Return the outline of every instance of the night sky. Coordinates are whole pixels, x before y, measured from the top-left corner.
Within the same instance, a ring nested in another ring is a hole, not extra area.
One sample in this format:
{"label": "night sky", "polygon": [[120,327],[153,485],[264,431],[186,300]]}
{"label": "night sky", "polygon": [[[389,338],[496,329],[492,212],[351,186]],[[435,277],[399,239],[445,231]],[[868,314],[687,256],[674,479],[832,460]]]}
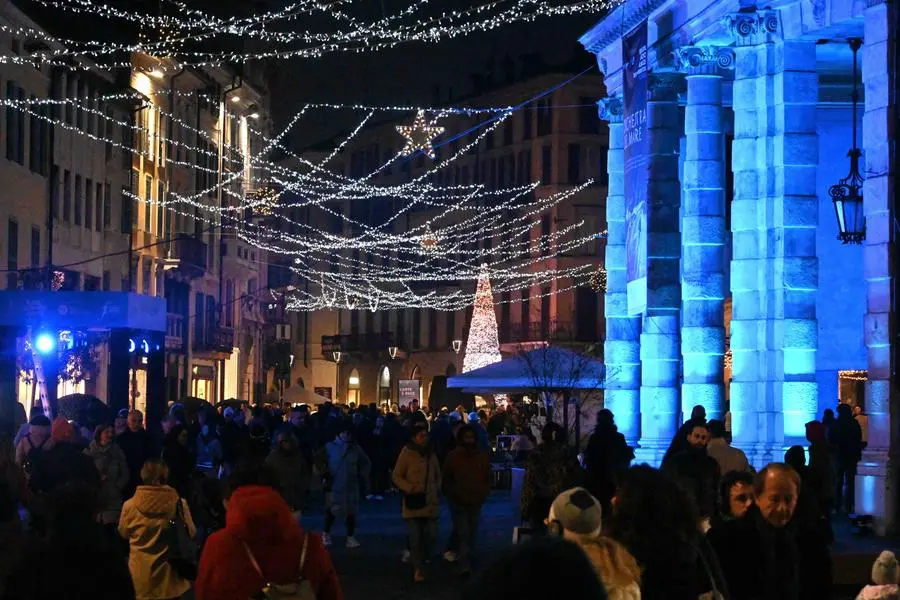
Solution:
{"label": "night sky", "polygon": [[[528,60],[531,53],[550,65],[564,64],[575,58],[590,66],[592,57],[577,44],[577,38],[600,19],[600,15],[575,15],[577,16],[540,18],[534,23],[510,25],[491,31],[431,44],[407,43],[393,49],[362,54],[333,54],[324,58],[281,61],[273,65],[275,73],[272,106],[277,123],[285,123],[303,102],[366,103],[378,105],[407,104],[434,106],[447,105],[449,94],[456,98],[472,93],[472,74],[487,73],[491,68],[500,73],[505,62]],[[304,117],[296,130],[291,132],[290,143],[295,151],[331,137],[355,125],[361,116],[317,111],[312,117]],[[411,0],[383,0],[387,15],[411,4]],[[447,10],[451,4],[471,5],[471,2],[452,2],[440,0],[441,10]],[[368,7],[378,7],[379,0],[364,0]],[[380,10],[373,17],[378,18]]]}

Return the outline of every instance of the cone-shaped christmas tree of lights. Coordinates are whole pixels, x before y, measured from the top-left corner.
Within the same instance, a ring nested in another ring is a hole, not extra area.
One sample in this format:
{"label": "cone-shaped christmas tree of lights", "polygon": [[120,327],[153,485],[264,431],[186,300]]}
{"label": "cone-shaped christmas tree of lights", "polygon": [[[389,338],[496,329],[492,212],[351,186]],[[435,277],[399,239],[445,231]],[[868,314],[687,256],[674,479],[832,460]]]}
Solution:
{"label": "cone-shaped christmas tree of lights", "polygon": [[491,286],[486,266],[482,266],[482,270],[477,283],[475,300],[463,362],[463,373],[471,371],[501,361],[499,347],[498,326],[494,306]]}

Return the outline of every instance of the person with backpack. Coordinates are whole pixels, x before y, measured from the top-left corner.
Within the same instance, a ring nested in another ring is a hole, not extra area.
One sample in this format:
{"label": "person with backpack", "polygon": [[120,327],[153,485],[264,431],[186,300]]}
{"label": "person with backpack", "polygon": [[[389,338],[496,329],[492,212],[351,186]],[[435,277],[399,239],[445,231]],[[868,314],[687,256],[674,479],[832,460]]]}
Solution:
{"label": "person with backpack", "polygon": [[230,476],[226,493],[226,526],[209,537],[202,553],[195,590],[196,600],[244,600],[259,597],[283,600],[343,600],[340,583],[328,551],[319,535],[305,531],[281,496],[273,487],[277,478],[268,468],[251,465],[240,467]]}
{"label": "person with backpack", "polygon": [[34,469],[35,464],[44,451],[49,450],[53,444],[51,440],[51,420],[42,414],[38,414],[33,417],[29,423],[29,431],[19,442],[16,448],[16,463],[23,467],[26,474],[30,476]]}

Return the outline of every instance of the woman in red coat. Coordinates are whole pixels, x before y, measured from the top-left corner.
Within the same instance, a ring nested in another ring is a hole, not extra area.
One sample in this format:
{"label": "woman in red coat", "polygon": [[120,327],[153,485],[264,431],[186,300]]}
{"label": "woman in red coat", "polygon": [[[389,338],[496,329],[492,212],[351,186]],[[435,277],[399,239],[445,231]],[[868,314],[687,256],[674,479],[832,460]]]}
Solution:
{"label": "woman in red coat", "polygon": [[[245,600],[259,593],[266,584],[289,584],[297,582],[301,577],[309,582],[318,600],[342,600],[340,585],[329,554],[319,535],[303,531],[287,505],[274,488],[262,485],[247,485],[235,489],[227,502],[226,526],[208,539],[202,554],[195,590],[197,600]],[[305,544],[306,557],[301,571],[301,554]],[[259,574],[250,557],[251,553],[263,575]]]}

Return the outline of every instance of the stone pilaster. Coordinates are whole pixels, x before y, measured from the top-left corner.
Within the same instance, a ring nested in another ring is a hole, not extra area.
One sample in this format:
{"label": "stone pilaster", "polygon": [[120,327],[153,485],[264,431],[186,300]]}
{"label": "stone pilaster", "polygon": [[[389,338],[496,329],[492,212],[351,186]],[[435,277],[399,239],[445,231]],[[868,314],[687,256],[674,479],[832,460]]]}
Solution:
{"label": "stone pilaster", "polygon": [[895,4],[870,0],[864,15],[864,44],[862,48],[862,76],[865,89],[865,106],[862,143],[865,159],[865,179],[863,190],[866,233],[864,257],[868,312],[865,317],[865,340],[868,357],[868,380],[866,384],[866,408],[869,432],[868,444],[859,467],[856,485],[856,512],[875,515],[876,530],[880,533],[896,532],[897,472],[897,449],[892,441],[900,425],[897,412],[891,408],[892,368],[896,332],[891,303],[893,286],[892,257],[895,251],[892,233],[894,195],[893,169],[896,159],[891,140],[897,135],[894,127],[896,107],[893,98],[896,34],[890,26],[894,21]]}
{"label": "stone pilaster", "polygon": [[815,185],[819,150],[816,131],[817,78],[814,41],[783,40],[778,11],[733,14],[725,20],[735,39],[735,79],[733,88],[735,124],[733,159],[735,194],[732,209],[733,259],[731,264],[733,377],[731,385],[732,428],[735,442],[757,466],[782,457],[783,446],[804,440],[804,424],[816,417],[817,391],[815,379],[817,338],[816,301],[818,278],[815,232],[819,217]]}
{"label": "stone pilaster", "polygon": [[685,117],[686,144],[683,168],[682,247],[682,302],[681,351],[683,358],[682,406],[683,420],[688,420],[692,406],[703,405],[710,418],[722,419],[724,415],[724,362],[725,346],[724,305],[726,294],[725,151],[722,97],[722,74],[734,68],[734,50],[728,47],[692,46],[680,48],[676,57],[687,82]]}
{"label": "stone pilaster", "polygon": [[675,72],[655,72],[648,75],[647,117],[648,151],[648,273],[647,308],[643,316],[640,340],[641,372],[640,404],[641,408],[641,448],[638,454],[639,459],[658,463],[679,427],[680,413],[680,262],[681,246],[679,229],[680,183],[678,176],[678,150],[683,128],[678,102],[678,94],[683,83],[683,76]]}
{"label": "stone pilaster", "polygon": [[625,239],[626,235],[624,185],[624,133],[622,100],[620,96],[610,96],[598,102],[599,117],[609,122],[609,145],[607,162],[608,180],[608,192],[606,203],[607,236],[604,262],[607,273],[607,287],[605,297],[605,316],[606,336],[604,344],[604,361],[608,370],[604,400],[605,407],[613,412],[618,427],[630,445],[636,445],[640,437],[640,385],[641,379],[639,318],[628,315],[626,292],[626,276]]}

